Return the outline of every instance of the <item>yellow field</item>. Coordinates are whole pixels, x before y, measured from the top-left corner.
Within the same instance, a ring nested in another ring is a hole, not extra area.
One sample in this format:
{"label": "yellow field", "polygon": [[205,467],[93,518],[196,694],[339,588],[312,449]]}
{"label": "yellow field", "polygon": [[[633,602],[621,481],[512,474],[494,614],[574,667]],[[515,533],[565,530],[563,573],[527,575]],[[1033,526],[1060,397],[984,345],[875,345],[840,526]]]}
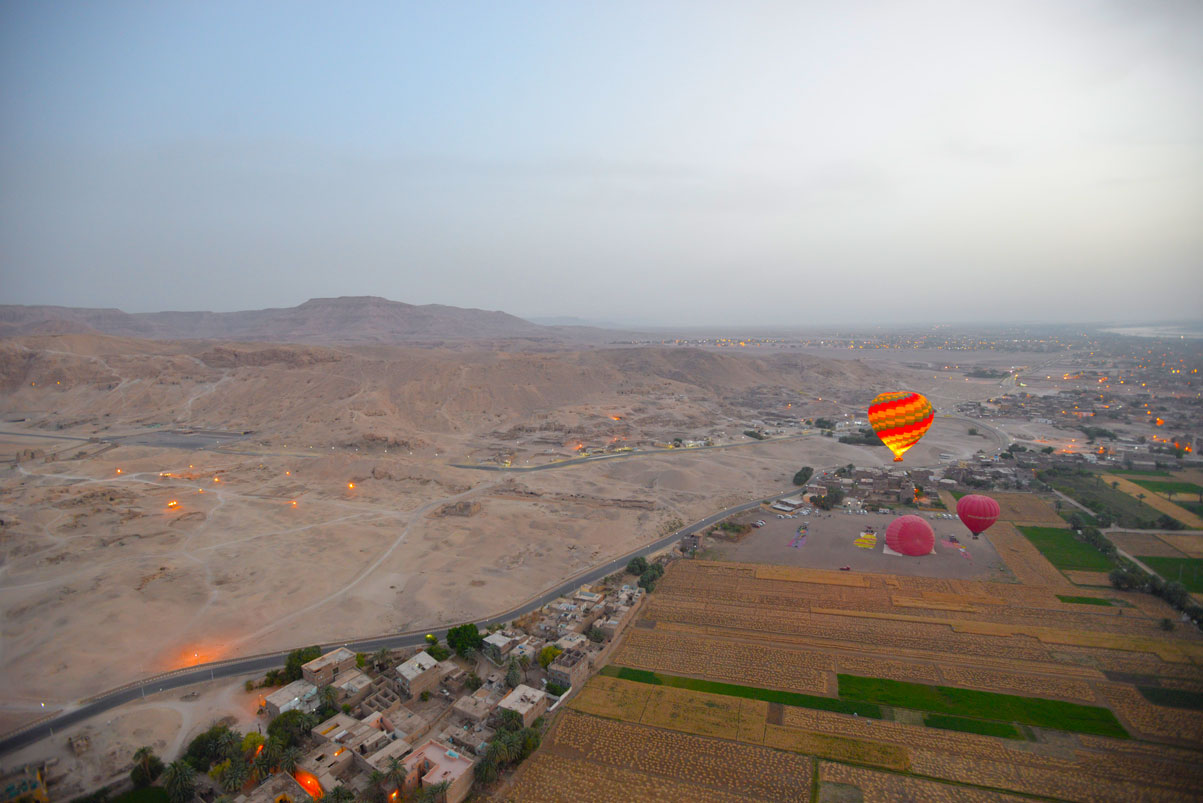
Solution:
{"label": "yellow field", "polygon": [[1121,476],[1106,474],[1101,478],[1109,484],[1116,484],[1116,489],[1135,497],[1145,497],[1141,500],[1145,504],[1160,512],[1168,515],[1184,524],[1190,529],[1203,529],[1203,519],[1186,509],[1140,486]]}
{"label": "yellow field", "polygon": [[[1033,581],[1019,584],[917,577],[839,574],[696,560],[673,563],[639,615],[656,626],[631,629],[613,654],[614,663],[657,672],[830,697],[838,695],[838,672],[1107,706],[1135,739],[1121,740],[1025,728],[1035,739],[1003,739],[927,726],[923,712],[883,707],[883,720],[598,676],[567,701],[535,762],[518,772],[511,799],[731,799],[810,799],[811,772],[819,771],[820,799],[842,800],[848,785],[864,800],[1013,801],[1019,795],[1082,801],[1177,800],[1203,789],[1203,712],[1153,706],[1135,689],[1134,682],[1203,691],[1203,635],[1181,627],[1166,633],[1157,626],[1170,609],[1152,596],[1111,590],[1106,596],[1129,601],[1124,608],[1064,603],[1056,597],[1076,589],[1008,524],[999,524],[1003,542],[1014,535],[1013,553],[1026,561],[1015,574]],[[771,772],[745,777],[726,776],[721,758],[789,763],[805,780],[788,789],[770,786],[789,779]],[[539,758],[550,751],[556,762]]]}
{"label": "yellow field", "polygon": [[1159,538],[1175,549],[1183,553],[1189,557],[1198,558],[1203,558],[1203,535],[1171,534],[1160,534]]}

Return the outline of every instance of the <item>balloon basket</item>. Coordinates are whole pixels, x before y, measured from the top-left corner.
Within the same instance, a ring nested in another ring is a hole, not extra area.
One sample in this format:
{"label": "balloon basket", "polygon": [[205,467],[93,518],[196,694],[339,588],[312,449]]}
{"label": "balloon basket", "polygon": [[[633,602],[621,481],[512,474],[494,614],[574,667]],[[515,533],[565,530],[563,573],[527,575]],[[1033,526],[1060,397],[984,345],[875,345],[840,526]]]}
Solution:
{"label": "balloon basket", "polygon": [[895,462],[902,462],[903,458],[901,456],[897,456],[893,458],[894,463]]}

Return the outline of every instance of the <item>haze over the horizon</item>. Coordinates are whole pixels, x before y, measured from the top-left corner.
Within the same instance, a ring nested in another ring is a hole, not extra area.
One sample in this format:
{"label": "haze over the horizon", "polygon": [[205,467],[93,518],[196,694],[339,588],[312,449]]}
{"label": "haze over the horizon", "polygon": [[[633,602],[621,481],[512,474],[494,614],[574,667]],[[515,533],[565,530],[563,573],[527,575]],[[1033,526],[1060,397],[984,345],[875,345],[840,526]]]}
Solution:
{"label": "haze over the horizon", "polygon": [[226,311],[295,305],[311,297],[363,295],[548,316],[673,325],[760,323],[1198,319],[1203,288],[1203,75],[1203,3],[1186,2],[778,3],[436,4],[8,3],[0,7],[0,303]]}

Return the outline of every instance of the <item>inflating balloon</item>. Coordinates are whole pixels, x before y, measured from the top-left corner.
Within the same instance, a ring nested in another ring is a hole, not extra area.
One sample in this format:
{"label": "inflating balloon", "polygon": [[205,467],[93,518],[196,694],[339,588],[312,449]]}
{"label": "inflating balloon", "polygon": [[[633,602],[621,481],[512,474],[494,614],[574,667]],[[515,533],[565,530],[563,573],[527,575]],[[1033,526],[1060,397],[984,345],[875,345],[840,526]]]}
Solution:
{"label": "inflating balloon", "polygon": [[921,556],[929,554],[933,551],[935,542],[933,529],[928,522],[916,515],[906,515],[897,518],[888,525],[885,538],[886,544],[891,550],[907,556]]}
{"label": "inflating balloon", "polygon": [[972,494],[965,496],[958,500],[956,508],[957,515],[960,519],[976,538],[996,522],[1000,514],[1000,507],[997,501],[985,495]]}
{"label": "inflating balloon", "polygon": [[934,418],[934,409],[922,394],[911,392],[887,392],[877,396],[868,409],[869,422],[875,432],[894,454],[894,461],[901,462],[903,454],[920,440],[930,427]]}

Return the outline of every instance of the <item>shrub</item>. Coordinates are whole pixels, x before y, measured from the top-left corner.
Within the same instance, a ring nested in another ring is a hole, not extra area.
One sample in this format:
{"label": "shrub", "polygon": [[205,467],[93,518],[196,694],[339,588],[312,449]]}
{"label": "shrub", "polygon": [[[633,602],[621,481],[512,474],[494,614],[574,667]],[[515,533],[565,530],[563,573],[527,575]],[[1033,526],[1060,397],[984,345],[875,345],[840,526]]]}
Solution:
{"label": "shrub", "polygon": [[568,688],[552,682],[548,682],[545,689],[548,694],[555,696],[562,696],[568,689]]}
{"label": "shrub", "polygon": [[634,575],[641,575],[647,570],[648,564],[645,558],[641,556],[637,556],[629,561],[626,567],[627,572]]}
{"label": "shrub", "polygon": [[424,651],[427,653],[433,658],[438,661],[446,660],[451,655],[451,651],[444,646],[439,644],[432,644]]}
{"label": "shrub", "polygon": [[419,696],[421,701],[425,702],[429,700],[431,696],[430,692],[427,690],[423,690]]}

